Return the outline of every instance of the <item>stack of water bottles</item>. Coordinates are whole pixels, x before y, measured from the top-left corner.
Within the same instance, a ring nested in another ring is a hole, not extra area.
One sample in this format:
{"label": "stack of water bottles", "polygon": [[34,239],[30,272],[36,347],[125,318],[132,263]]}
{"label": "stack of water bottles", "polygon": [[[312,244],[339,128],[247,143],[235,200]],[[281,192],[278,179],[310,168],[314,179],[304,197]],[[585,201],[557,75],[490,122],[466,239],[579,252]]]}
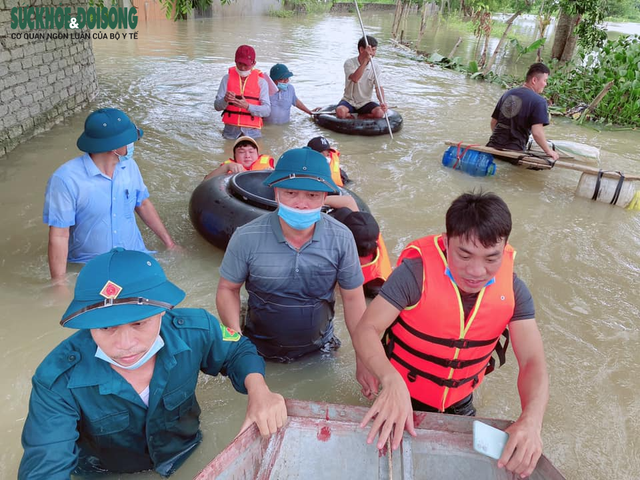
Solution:
{"label": "stack of water bottles", "polygon": [[444,154],[442,160],[442,164],[447,167],[462,171],[473,176],[490,176],[495,174],[497,168],[492,155],[474,150],[461,148],[456,146],[450,146]]}

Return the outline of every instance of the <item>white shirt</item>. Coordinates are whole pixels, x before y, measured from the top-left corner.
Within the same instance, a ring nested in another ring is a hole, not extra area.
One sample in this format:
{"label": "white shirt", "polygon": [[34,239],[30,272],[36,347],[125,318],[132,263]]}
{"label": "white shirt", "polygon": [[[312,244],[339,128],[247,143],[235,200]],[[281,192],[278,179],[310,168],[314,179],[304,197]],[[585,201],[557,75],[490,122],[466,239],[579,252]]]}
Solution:
{"label": "white shirt", "polygon": [[[346,60],[344,64],[345,78],[345,87],[343,99],[357,109],[372,101],[375,88],[374,77],[372,62],[368,63],[361,78],[357,83],[349,80],[349,76],[351,75],[359,68],[360,64],[357,57]],[[380,81],[381,70],[378,62],[374,60],[377,76]]]}
{"label": "white shirt", "polygon": [[139,393],[139,395],[144,404],[148,407],[149,403],[149,401],[150,389],[148,385],[143,391]]}

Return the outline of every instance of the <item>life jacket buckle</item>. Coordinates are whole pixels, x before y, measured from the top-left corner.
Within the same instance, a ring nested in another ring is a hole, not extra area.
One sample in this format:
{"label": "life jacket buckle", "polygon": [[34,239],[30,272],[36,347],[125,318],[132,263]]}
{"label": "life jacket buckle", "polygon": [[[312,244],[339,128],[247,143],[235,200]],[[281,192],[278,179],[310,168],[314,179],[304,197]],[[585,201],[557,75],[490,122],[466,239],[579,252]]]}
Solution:
{"label": "life jacket buckle", "polygon": [[407,374],[407,380],[412,383],[416,381],[417,380],[417,376],[415,372],[411,371],[410,370]]}
{"label": "life jacket buckle", "polygon": [[449,368],[452,368],[457,369],[462,368],[462,361],[458,359],[459,360],[451,360],[447,363],[449,363]]}

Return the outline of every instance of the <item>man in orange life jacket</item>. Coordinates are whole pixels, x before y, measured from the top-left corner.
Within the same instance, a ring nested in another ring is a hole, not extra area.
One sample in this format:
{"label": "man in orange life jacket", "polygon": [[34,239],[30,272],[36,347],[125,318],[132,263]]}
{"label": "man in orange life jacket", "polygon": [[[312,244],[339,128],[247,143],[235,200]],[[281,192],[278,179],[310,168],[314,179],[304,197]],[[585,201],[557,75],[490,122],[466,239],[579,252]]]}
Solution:
{"label": "man in orange life jacket", "polygon": [[[474,416],[471,394],[482,381],[499,338],[507,325],[519,367],[518,386],[522,409],[520,417],[506,430],[510,436],[497,465],[523,477],[531,475],[542,452],[541,428],[548,397],[548,379],[541,336],[536,323],[532,298],[525,284],[513,271],[514,250],[507,242],[512,226],[510,213],[504,201],[492,193],[467,194],[455,199],[446,214],[446,233],[422,238],[413,242],[402,252],[396,268],[365,312],[353,336],[356,354],[379,380],[382,390],[361,423],[363,427],[375,416],[367,441],[371,444],[379,431],[378,448],[382,448],[393,429],[392,448],[399,447],[404,429],[415,436],[412,409]],[[386,330],[386,347],[378,340]],[[504,359],[504,349],[498,348],[499,355]]]}
{"label": "man in orange life jacket", "polygon": [[326,157],[330,167],[332,179],[339,187],[343,187],[345,183],[349,183],[349,179],[346,173],[340,168],[340,152],[336,149],[332,148],[326,138],[321,136],[312,138],[308,143],[307,146],[316,151],[322,154]]}
{"label": "man in orange life jacket", "polygon": [[391,273],[391,266],[386,247],[382,238],[378,223],[370,213],[357,211],[357,204],[355,211],[347,207],[343,207],[328,213],[335,219],[347,226],[354,236],[364,277],[363,289],[366,296],[372,298],[378,295],[380,289]]}
{"label": "man in orange life jacket", "polygon": [[237,173],[245,171],[268,170],[272,170],[275,165],[275,161],[270,155],[259,155],[259,150],[257,142],[250,137],[244,136],[237,139],[233,147],[233,158],[229,158],[205,177],[204,180],[220,175]]}
{"label": "man in orange life jacket", "polygon": [[[263,117],[269,116],[271,109],[269,96],[270,92],[270,80],[258,70],[254,68],[256,63],[255,51],[251,46],[241,45],[237,50],[235,56],[235,66],[230,67],[227,74],[222,78],[214,103],[214,108],[218,111],[223,111],[222,120],[225,125],[223,132],[223,137],[229,139],[236,139],[243,135],[255,138],[261,137],[261,130],[263,123]],[[278,87],[273,86],[276,92]]]}

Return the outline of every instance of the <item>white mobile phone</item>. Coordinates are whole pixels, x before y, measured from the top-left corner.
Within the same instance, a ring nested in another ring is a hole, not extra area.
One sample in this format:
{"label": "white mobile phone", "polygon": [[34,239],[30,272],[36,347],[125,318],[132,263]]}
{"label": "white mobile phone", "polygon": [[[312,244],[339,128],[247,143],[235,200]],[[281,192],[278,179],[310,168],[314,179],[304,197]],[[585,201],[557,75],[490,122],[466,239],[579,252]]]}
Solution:
{"label": "white mobile phone", "polygon": [[505,445],[506,445],[509,435],[505,432],[482,422],[475,420],[473,422],[473,445],[475,450],[480,453],[488,456],[497,460],[501,457]]}

